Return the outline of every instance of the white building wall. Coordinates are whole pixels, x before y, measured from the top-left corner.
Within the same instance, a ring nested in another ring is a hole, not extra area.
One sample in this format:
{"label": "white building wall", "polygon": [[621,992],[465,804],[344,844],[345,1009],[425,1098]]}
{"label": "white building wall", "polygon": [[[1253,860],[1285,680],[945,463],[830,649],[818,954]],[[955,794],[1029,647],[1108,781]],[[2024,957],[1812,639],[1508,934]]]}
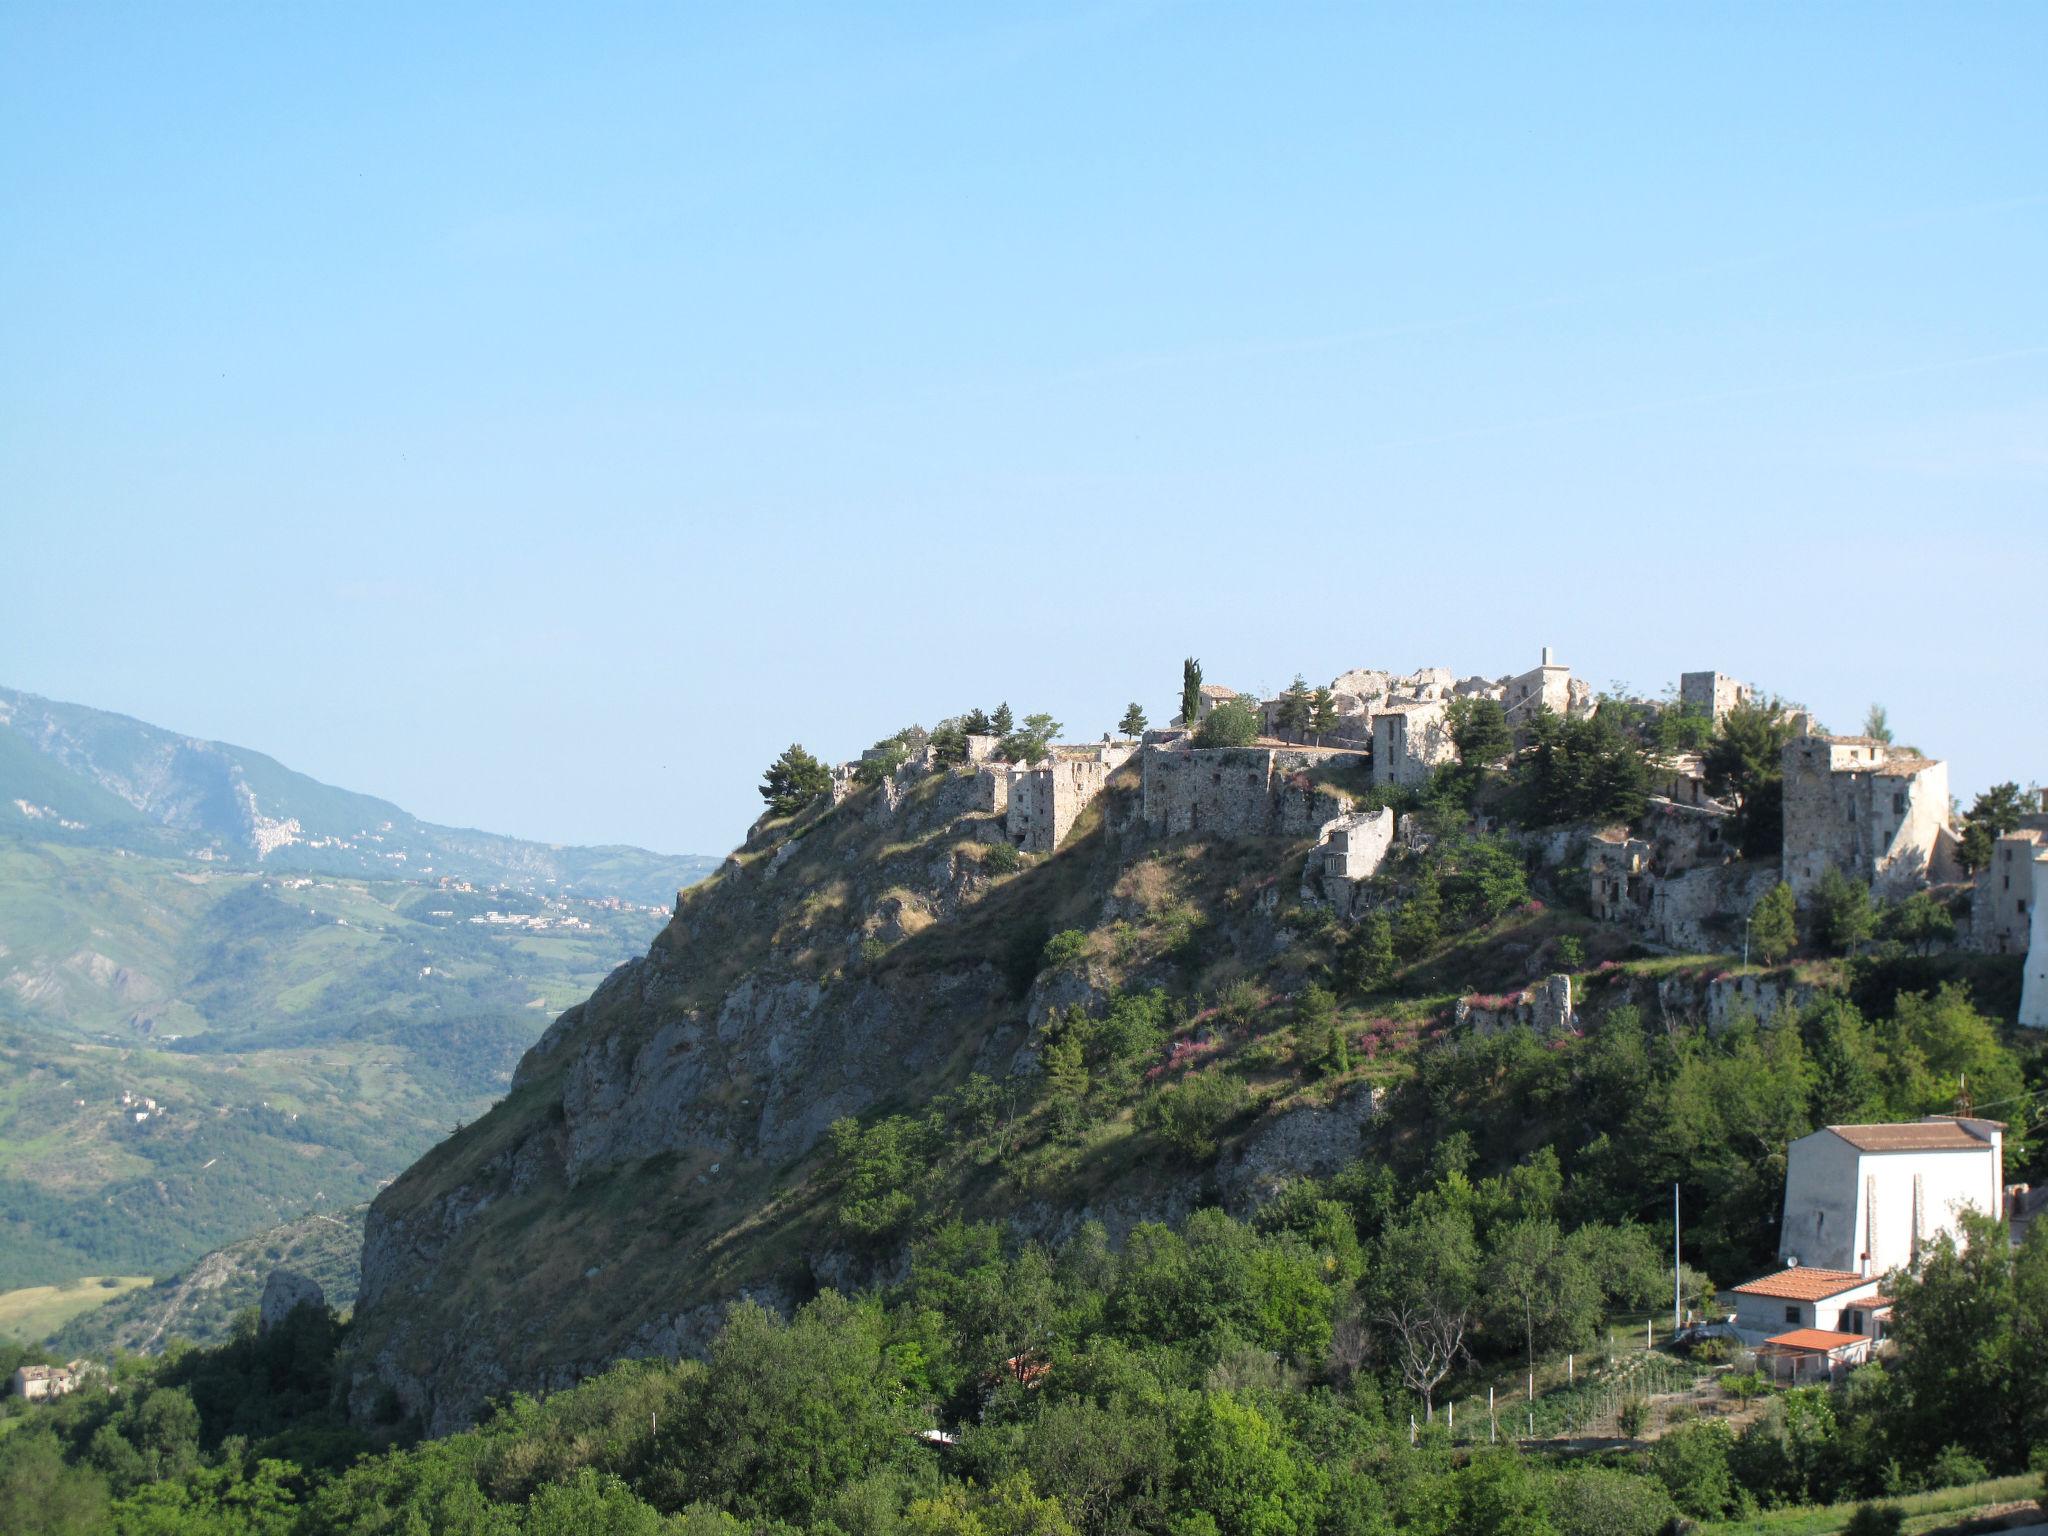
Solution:
{"label": "white building wall", "polygon": [[1781,1228],[1780,1257],[1804,1265],[1879,1276],[1893,1269],[1909,1269],[1942,1233],[1958,1233],[1960,1212],[1969,1208],[1991,1216],[2003,1213],[2002,1139],[1996,1130],[1978,1150],[1863,1152],[1826,1129],[1793,1142],[1788,1150],[1787,1187]]}
{"label": "white building wall", "polygon": [[2032,891],[2030,941],[2026,958],[2019,1023],[2036,1028],[2048,1028],[2048,854],[2036,859],[2032,866]]}

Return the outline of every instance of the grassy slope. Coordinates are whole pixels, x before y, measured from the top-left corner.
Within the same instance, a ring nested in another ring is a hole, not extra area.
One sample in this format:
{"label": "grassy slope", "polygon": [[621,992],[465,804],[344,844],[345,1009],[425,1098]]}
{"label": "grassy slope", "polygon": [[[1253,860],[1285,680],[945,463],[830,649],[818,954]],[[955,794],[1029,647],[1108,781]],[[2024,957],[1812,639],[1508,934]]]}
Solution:
{"label": "grassy slope", "polygon": [[0,1293],[0,1334],[23,1342],[40,1343],[72,1320],[151,1284],[148,1276],[87,1276],[59,1285],[30,1287]]}

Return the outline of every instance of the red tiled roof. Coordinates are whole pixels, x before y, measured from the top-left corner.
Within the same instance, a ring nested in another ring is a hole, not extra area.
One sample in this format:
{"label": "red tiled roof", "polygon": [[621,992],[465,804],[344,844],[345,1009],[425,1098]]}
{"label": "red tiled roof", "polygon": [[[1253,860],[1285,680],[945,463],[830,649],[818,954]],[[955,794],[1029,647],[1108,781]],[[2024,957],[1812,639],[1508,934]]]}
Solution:
{"label": "red tiled roof", "polygon": [[1801,1328],[1768,1338],[1765,1344],[1783,1349],[1828,1353],[1848,1345],[1869,1343],[1866,1335],[1817,1329]]}
{"label": "red tiled roof", "polygon": [[1809,1267],[1794,1267],[1733,1287],[1735,1293],[1793,1300],[1810,1301],[1822,1300],[1874,1282],[1871,1278],[1852,1273]]}
{"label": "red tiled roof", "polygon": [[1981,1150],[1989,1148],[1989,1142],[1978,1138],[1952,1119],[1927,1122],[1855,1125],[1832,1125],[1825,1128],[1860,1150],[1879,1153],[1950,1150]]}

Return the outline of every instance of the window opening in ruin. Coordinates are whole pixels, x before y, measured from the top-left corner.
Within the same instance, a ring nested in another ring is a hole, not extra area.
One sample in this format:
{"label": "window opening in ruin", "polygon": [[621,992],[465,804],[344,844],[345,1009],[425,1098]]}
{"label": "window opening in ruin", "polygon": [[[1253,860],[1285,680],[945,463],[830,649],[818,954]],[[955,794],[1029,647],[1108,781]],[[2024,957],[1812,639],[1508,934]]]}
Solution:
{"label": "window opening in ruin", "polygon": [[1787,1323],[1796,1324],[1800,1322],[1800,1309],[1796,1306],[1787,1306],[1784,1310],[1784,1318]]}

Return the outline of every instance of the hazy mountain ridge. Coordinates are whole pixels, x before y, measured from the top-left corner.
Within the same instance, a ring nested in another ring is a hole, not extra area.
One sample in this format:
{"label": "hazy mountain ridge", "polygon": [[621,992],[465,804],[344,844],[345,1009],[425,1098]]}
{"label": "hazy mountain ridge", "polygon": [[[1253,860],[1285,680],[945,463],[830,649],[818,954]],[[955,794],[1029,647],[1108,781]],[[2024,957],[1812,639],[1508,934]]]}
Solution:
{"label": "hazy mountain ridge", "polygon": [[710,857],[660,854],[620,844],[591,847],[549,844],[422,821],[389,801],[323,784],[251,749],[181,735],[125,716],[0,687],[0,826],[13,822],[37,835],[284,871],[380,878],[443,879],[608,897],[666,908],[678,890],[716,867]]}

